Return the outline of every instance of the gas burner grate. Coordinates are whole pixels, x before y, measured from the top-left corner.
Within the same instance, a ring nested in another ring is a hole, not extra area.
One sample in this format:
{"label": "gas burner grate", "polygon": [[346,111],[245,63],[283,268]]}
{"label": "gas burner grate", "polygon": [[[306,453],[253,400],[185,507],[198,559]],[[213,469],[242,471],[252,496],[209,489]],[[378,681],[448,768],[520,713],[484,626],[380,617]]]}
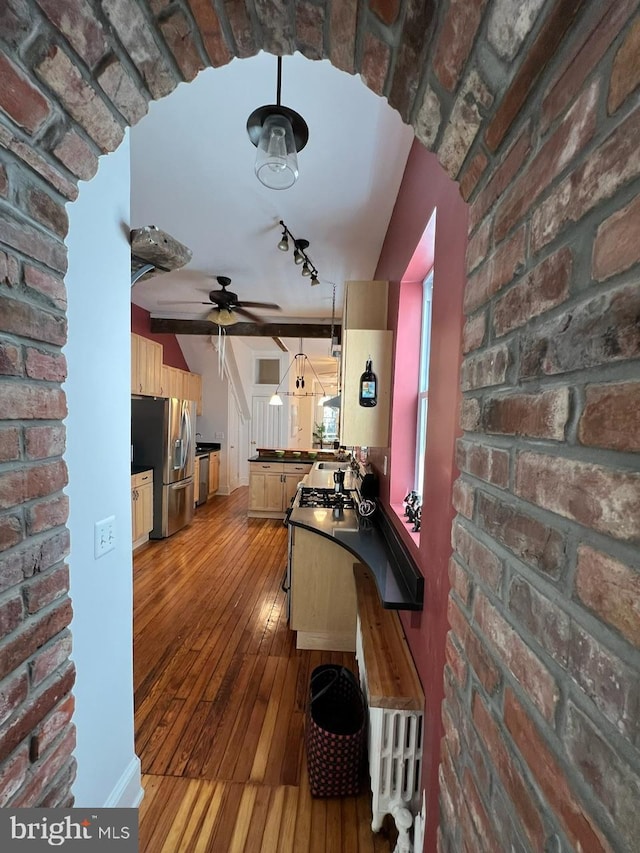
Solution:
{"label": "gas burner grate", "polygon": [[298,507],[305,508],[326,508],[341,507],[344,509],[355,509],[354,501],[349,493],[337,493],[330,489],[316,489],[309,487],[302,487]]}

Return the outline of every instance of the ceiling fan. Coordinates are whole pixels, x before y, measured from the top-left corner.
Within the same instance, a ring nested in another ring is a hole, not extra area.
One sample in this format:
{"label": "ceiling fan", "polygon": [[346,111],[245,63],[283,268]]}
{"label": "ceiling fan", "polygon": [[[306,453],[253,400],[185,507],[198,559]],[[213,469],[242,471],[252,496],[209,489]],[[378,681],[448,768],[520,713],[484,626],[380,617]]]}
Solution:
{"label": "ceiling fan", "polygon": [[231,283],[231,278],[224,276],[215,276],[222,289],[209,291],[209,302],[182,302],[178,304],[194,304],[211,305],[212,309],[207,316],[206,319],[221,326],[228,326],[237,323],[240,315],[258,324],[265,324],[264,320],[252,311],[246,309],[253,308],[262,308],[276,310],[280,310],[280,306],[274,303],[250,301],[240,301],[237,294],[227,289]]}

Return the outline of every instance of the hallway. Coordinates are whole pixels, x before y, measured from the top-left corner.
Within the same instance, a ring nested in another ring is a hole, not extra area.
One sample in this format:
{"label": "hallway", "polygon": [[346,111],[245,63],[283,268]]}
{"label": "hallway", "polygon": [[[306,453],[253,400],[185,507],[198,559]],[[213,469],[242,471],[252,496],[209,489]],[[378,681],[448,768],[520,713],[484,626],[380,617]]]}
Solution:
{"label": "hallway", "polygon": [[303,853],[389,853],[389,837],[370,833],[370,792],[342,800],[313,800],[309,793],[303,746],[304,718],[309,674],[319,663],[340,662],[356,669],[352,654],[296,651],[293,632],[288,631],[281,583],[285,565],[287,532],[280,521],[246,519],[248,489],[240,488],[229,497],[217,496],[199,509],[191,525],[169,539],[149,543],[134,556],[134,667],[136,751],[141,758],[145,796],[140,811],[140,853],[275,851],[299,851]]}

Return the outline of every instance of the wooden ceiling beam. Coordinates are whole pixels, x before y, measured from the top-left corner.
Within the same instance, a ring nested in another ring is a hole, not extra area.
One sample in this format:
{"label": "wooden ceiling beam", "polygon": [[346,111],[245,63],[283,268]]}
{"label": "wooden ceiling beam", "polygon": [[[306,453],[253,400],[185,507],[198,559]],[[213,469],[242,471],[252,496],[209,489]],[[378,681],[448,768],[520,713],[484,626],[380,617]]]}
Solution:
{"label": "wooden ceiling beam", "polygon": [[[240,322],[233,325],[224,327],[227,334],[237,336],[264,337],[331,338],[331,324],[311,323],[307,324],[299,323],[267,323],[261,324]],[[218,330],[217,324],[204,320],[194,320],[159,318],[152,317],[150,321],[150,331],[155,334],[209,335],[217,334]],[[341,326],[334,326],[334,333],[340,341]]]}

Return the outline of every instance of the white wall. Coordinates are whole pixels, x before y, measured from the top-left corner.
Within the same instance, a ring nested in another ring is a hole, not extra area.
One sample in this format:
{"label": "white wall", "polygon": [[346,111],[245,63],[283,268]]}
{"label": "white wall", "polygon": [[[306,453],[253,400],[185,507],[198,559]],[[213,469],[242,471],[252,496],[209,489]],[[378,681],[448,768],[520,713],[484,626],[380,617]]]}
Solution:
{"label": "white wall", "polygon": [[[130,499],[130,248],[128,239],[129,217],[129,146],[127,137],[116,153],[101,158],[99,171],[91,182],[81,184],[78,201],[68,206],[70,229],[67,244],[69,248],[68,295],[69,343],[65,349],[69,376],[65,386],[68,402],[66,458],[69,474],[71,552],[69,557],[71,594],[74,610],[72,625],[77,680],[75,685],[78,771],[74,789],[77,807],[135,806],[141,795],[139,762],[134,750],[132,646],[132,569]],[[94,522],[113,515],[115,519],[116,549],[98,559],[94,557]]]}

